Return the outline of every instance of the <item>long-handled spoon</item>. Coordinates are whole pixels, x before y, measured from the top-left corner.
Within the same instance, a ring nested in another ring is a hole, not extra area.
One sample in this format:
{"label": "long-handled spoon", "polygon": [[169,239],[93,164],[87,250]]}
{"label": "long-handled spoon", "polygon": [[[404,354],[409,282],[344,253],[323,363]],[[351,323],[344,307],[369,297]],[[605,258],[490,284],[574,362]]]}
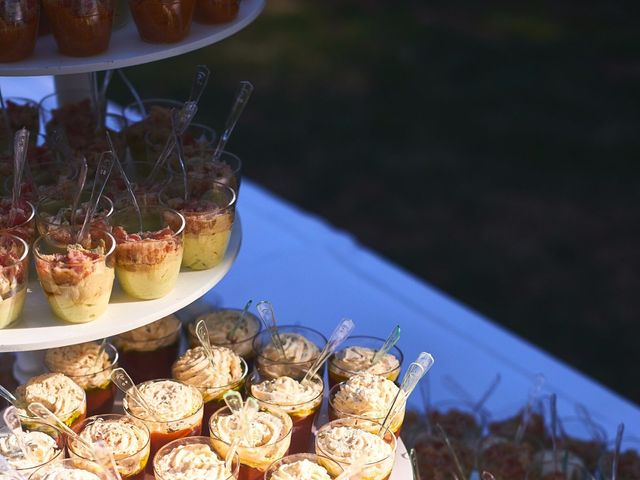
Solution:
{"label": "long-handled spoon", "polygon": [[93,370],[96,370],[101,359],[102,355],[105,351],[107,343],[107,338],[104,338],[101,342],[99,346],[97,353],[96,351],[96,356],[93,367]]}
{"label": "long-handled spoon", "polygon": [[389,427],[394,418],[415,388],[419,381],[431,368],[436,361],[431,354],[427,352],[421,352],[414,362],[410,364],[404,376],[399,389],[391,404],[387,414],[382,424],[379,435],[384,437],[384,433]]}
{"label": "long-handled spoon", "polygon": [[551,419],[550,432],[552,445],[553,465],[554,473],[558,472],[557,457],[558,450],[557,439],[557,425],[558,421],[557,416],[557,397],[555,393],[550,396],[550,413]]}
{"label": "long-handled spoon", "polygon": [[624,423],[620,423],[617,428],[614,451],[611,470],[611,480],[617,480],[618,472],[618,467],[620,456],[621,448],[624,432],[625,427]]}
{"label": "long-handled spoon", "polygon": [[26,160],[27,150],[29,138],[29,132],[26,128],[22,128],[15,133],[14,140],[14,162],[13,183],[12,202],[9,215],[9,225],[12,226],[15,220],[21,192],[21,187],[23,171]]}
{"label": "long-handled spoon", "polygon": [[116,71],[129,90],[134,100],[138,106],[139,111],[141,115],[140,121],[145,119],[147,117],[147,113],[143,102],[139,94],[130,80],[126,76],[122,69],[117,69]]}
{"label": "long-handled spoon", "polygon": [[333,332],[327,343],[321,352],[307,372],[300,384],[304,384],[312,378],[328,358],[349,335],[355,327],[355,323],[350,319],[344,317]]}
{"label": "long-handled spoon", "polygon": [[287,360],[286,354],[282,340],[278,332],[273,305],[268,301],[262,300],[255,306],[263,323],[271,335],[272,342],[279,351],[283,359]]}
{"label": "long-handled spoon", "polygon": [[413,480],[421,480],[421,477],[419,464],[416,451],[415,448],[411,448],[409,452],[409,456],[411,463],[412,466]]}
{"label": "long-handled spoon", "polygon": [[0,455],[0,474],[8,477],[13,480],[26,480],[24,476],[20,473],[12,466],[11,466],[7,460],[4,456]]}
{"label": "long-handled spoon", "polygon": [[110,175],[114,162],[114,156],[112,152],[103,152],[99,160],[90,198],[86,208],[85,216],[81,227],[77,237],[77,242],[81,243],[85,236],[89,226],[97,208],[97,205],[103,192]]}
{"label": "long-handled spoon", "polygon": [[194,76],[190,93],[188,101],[198,103],[208,83],[210,75],[210,69],[205,65],[197,65],[196,72]]}
{"label": "long-handled spoon", "polygon": [[174,140],[177,160],[181,170],[184,193],[184,199],[186,202],[189,198],[190,194],[188,186],[188,177],[185,162],[185,158],[182,139],[177,130],[179,120],[177,111],[173,110],[171,116],[172,135]]}
{"label": "long-handled spoon", "polygon": [[129,395],[139,406],[146,410],[152,419],[157,420],[158,416],[155,410],[146,400],[126,371],[122,368],[115,368],[110,375],[113,382],[125,395]]}
{"label": "long-handled spoon", "polygon": [[496,376],[478,400],[475,400],[471,394],[458,382],[450,375],[447,374],[442,377],[442,382],[445,387],[454,394],[466,402],[472,405],[472,412],[479,412],[483,410],[484,405],[495,391],[501,381],[501,375],[496,373]]}
{"label": "long-handled spoon", "polygon": [[214,359],[207,326],[204,319],[201,319],[197,322],[195,331],[198,339],[205,352],[205,356],[206,355],[211,365],[215,369],[215,363]]}
{"label": "long-handled spoon", "polygon": [[72,204],[70,220],[71,227],[72,229],[76,228],[77,214],[78,207],[80,203],[80,199],[85,185],[88,169],[86,158],[82,156],[80,170],[77,181],[77,189],[74,196]]}
{"label": "long-handled spoon", "polygon": [[35,465],[38,463],[30,450],[24,440],[24,435],[20,418],[17,410],[14,406],[10,406],[3,412],[3,420],[16,439],[19,448],[22,452],[24,456],[31,464]]}
{"label": "long-handled spoon", "polygon": [[234,456],[240,443],[246,436],[250,427],[250,422],[259,410],[259,404],[253,397],[249,397],[244,404],[240,392],[232,391],[227,391],[223,397],[225,402],[232,413],[239,416],[240,424],[240,431],[231,444],[227,452],[225,459],[225,467],[230,472]]}
{"label": "long-handled spoon", "polygon": [[243,111],[254,89],[253,85],[247,81],[242,81],[237,94],[232,108],[225,124],[225,128],[218,142],[212,158],[212,162],[217,162],[220,158],[235,126]]}
{"label": "long-handled spoon", "polygon": [[7,389],[4,386],[0,385],[0,397],[4,398],[7,402],[14,406],[16,406],[18,402],[17,398]]}
{"label": "long-handled spoon", "polygon": [[94,459],[108,474],[111,480],[122,480],[121,476],[119,473],[112,450],[104,440],[98,440],[93,442],[92,449]]}
{"label": "long-handled spoon", "polygon": [[453,459],[456,469],[460,475],[460,479],[464,479],[468,477],[465,473],[459,458],[454,449],[452,445],[449,437],[441,425],[437,423],[437,427],[441,434],[446,446],[449,453]]}
{"label": "long-handled spoon", "polygon": [[104,102],[102,97],[101,99],[100,89],[98,85],[97,73],[94,71],[89,73],[90,93],[92,106],[93,106],[95,114],[96,127],[95,129],[97,133],[102,130],[104,126]]}
{"label": "long-handled spoon", "polygon": [[242,324],[245,316],[246,316],[247,312],[253,301],[250,299],[245,305],[239,317],[234,324],[231,330],[227,333],[226,337],[228,340],[233,342],[233,340],[235,333]]}
{"label": "long-handled spoon", "polygon": [[373,356],[371,361],[371,365],[374,365],[382,359],[400,339],[400,326],[396,325],[386,340],[383,345]]}
{"label": "long-handled spoon", "polygon": [[106,71],[105,70],[105,75],[104,75],[100,91],[100,97],[106,101],[106,94],[111,81],[115,72],[115,70],[111,69]]}
{"label": "long-handled spoon", "polygon": [[534,404],[537,400],[546,380],[543,374],[539,374],[535,376],[534,384],[530,392],[528,401],[522,413],[521,420],[515,435],[515,443],[518,444],[522,441],[531,416],[531,412]]}

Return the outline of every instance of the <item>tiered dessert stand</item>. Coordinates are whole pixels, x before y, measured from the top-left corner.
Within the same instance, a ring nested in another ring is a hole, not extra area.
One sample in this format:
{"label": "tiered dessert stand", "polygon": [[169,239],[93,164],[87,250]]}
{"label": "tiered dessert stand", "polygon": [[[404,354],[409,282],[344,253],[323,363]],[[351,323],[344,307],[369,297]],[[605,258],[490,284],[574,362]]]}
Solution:
{"label": "tiered dessert stand", "polygon": [[[0,331],[0,352],[17,352],[13,375],[21,382],[42,371],[42,350],[50,348],[105,338],[148,324],[177,311],[201,297],[223,279],[232,266],[240,250],[242,231],[240,218],[237,214],[227,252],[222,263],[214,268],[206,271],[181,271],[176,287],[169,295],[157,300],[139,301],[128,297],[116,284],[106,313],[97,320],[84,324],[70,324],[57,319],[51,311],[34,272],[31,272],[27,297],[21,319],[16,325]],[[89,85],[89,72],[119,68],[147,63],[180,55],[218,42],[240,31],[258,17],[265,5],[265,0],[241,0],[239,13],[234,21],[218,26],[192,24],[191,32],[184,41],[174,44],[150,44],[140,40],[134,23],[130,18],[126,25],[112,33],[109,49],[103,54],[82,58],[69,57],[59,54],[52,35],[38,38],[34,54],[28,59],[12,64],[0,64],[0,76],[27,76],[54,75],[56,88],[60,89]],[[392,480],[411,480],[412,470],[404,444],[400,441]]]}

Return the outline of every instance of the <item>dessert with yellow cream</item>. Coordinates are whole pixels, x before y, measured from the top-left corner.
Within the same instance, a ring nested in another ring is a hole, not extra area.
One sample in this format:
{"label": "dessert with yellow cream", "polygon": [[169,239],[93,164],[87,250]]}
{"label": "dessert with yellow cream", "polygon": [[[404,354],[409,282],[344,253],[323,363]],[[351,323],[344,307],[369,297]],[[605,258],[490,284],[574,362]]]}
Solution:
{"label": "dessert with yellow cream", "polygon": [[4,233],[0,233],[0,329],[7,327],[15,321],[21,313],[23,308],[27,290],[28,272],[28,246],[25,241],[18,237]]}

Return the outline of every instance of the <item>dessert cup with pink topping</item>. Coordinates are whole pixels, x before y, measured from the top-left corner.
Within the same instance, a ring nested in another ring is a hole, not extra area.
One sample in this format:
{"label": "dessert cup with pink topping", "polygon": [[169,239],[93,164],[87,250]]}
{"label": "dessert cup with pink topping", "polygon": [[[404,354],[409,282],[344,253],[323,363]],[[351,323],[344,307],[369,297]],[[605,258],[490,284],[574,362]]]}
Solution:
{"label": "dessert cup with pink topping", "polygon": [[12,199],[8,197],[0,197],[0,232],[10,233],[23,239],[28,245],[32,244],[35,237],[35,208],[30,202],[21,199],[15,207],[12,204]]}
{"label": "dessert cup with pink topping", "polygon": [[6,233],[0,232],[0,329],[4,328],[10,325],[18,319],[22,311],[26,297],[28,277],[28,258],[29,248],[26,242],[22,239],[16,236]]}

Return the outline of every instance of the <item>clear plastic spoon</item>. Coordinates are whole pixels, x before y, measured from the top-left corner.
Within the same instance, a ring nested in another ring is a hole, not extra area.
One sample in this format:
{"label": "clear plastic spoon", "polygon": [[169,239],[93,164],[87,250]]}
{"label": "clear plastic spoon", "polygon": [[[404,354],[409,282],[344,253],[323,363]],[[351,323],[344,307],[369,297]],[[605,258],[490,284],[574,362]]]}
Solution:
{"label": "clear plastic spoon", "polygon": [[432,367],[435,362],[435,360],[431,354],[427,352],[421,352],[414,362],[410,364],[403,378],[399,389],[392,403],[379,431],[380,436],[384,435],[385,430],[387,430],[394,418],[415,388],[420,380]]}
{"label": "clear plastic spoon", "polygon": [[189,98],[188,101],[198,103],[208,83],[210,75],[210,69],[205,65],[197,65],[195,74],[193,80]]}
{"label": "clear plastic spoon", "polygon": [[618,472],[618,468],[622,443],[624,432],[625,427],[624,423],[620,423],[617,428],[614,451],[611,470],[611,480],[617,480]]}
{"label": "clear plastic spoon", "polygon": [[287,358],[281,338],[278,332],[273,305],[268,301],[261,301],[255,306],[265,327],[269,331],[273,343],[279,351],[283,359],[287,361]]}
{"label": "clear plastic spoon", "polygon": [[114,383],[125,395],[129,395],[138,405],[147,411],[153,420],[158,420],[158,416],[154,408],[151,407],[126,371],[122,368],[115,368],[111,374],[111,378]]}
{"label": "clear plastic spoon", "polygon": [[122,69],[117,69],[116,71],[129,90],[137,105],[141,115],[140,121],[144,120],[148,116],[143,102],[139,94],[130,80],[126,76]]}
{"label": "clear plastic spoon", "polygon": [[17,409],[13,406],[6,408],[3,414],[3,419],[6,425],[15,437],[18,445],[24,456],[31,464],[35,465],[38,463],[30,450],[24,440],[24,435],[20,418]]}
{"label": "clear plastic spoon", "polygon": [[12,202],[9,215],[9,225],[12,226],[14,222],[21,194],[21,189],[22,177],[26,159],[29,137],[29,132],[26,128],[22,128],[15,133],[14,140],[14,164],[13,181]]}
{"label": "clear plastic spoon", "polygon": [[16,406],[18,402],[16,397],[7,389],[4,386],[0,385],[0,397],[4,398],[7,402],[14,406]]}
{"label": "clear plastic spoon", "polygon": [[196,335],[211,365],[215,369],[215,363],[214,359],[207,326],[204,319],[200,319],[197,323],[195,329]]}
{"label": "clear plastic spoon", "polygon": [[241,441],[245,438],[249,431],[251,421],[255,415],[259,410],[259,404],[253,397],[249,397],[244,404],[240,392],[232,391],[227,391],[223,397],[226,404],[233,414],[238,415],[240,420],[240,431],[231,444],[225,457],[225,467],[229,472],[232,466],[233,458]]}
{"label": "clear plastic spoon", "polygon": [[546,381],[544,374],[539,374],[535,376],[534,384],[530,392],[528,401],[523,411],[520,423],[516,432],[515,443],[518,444],[522,441],[531,416],[531,412],[534,404],[537,400]]}
{"label": "clear plastic spoon", "polygon": [[234,334],[242,324],[245,317],[253,301],[250,299],[245,305],[238,319],[234,324],[231,330],[227,333],[226,337],[229,341],[233,342]]}
{"label": "clear plastic spoon", "polygon": [[113,152],[103,152],[99,160],[91,194],[89,201],[87,205],[84,220],[77,237],[77,242],[82,243],[95,212],[99,201],[110,175],[114,162],[114,156]]}
{"label": "clear plastic spoon", "polygon": [[118,470],[112,450],[105,441],[100,439],[92,443],[92,451],[94,459],[108,474],[111,480],[122,480]]}
{"label": "clear plastic spoon", "polygon": [[460,475],[460,479],[464,479],[468,477],[465,473],[459,458],[454,449],[452,445],[449,437],[441,425],[437,424],[436,426],[440,432],[444,441],[448,451],[454,461],[455,466],[457,470]]}
{"label": "clear plastic spoon", "polygon": [[550,427],[550,431],[552,446],[553,464],[554,472],[558,471],[557,460],[558,462],[557,455],[558,451],[557,446],[557,421],[558,423],[557,414],[557,397],[555,393],[549,397],[550,405],[550,420],[551,424]]}
{"label": "clear plastic spoon", "polygon": [[383,345],[374,355],[371,360],[371,364],[374,365],[382,359],[400,339],[400,335],[401,331],[399,325],[396,325],[388,337]]}
{"label": "clear plastic spoon", "polygon": [[107,340],[107,338],[104,338],[101,342],[98,349],[94,363],[93,368],[93,370],[96,370],[100,361],[101,358],[106,348]]}
{"label": "clear plastic spoon", "polygon": [[71,215],[70,220],[71,228],[75,230],[77,223],[76,224],[77,217],[77,211],[80,203],[80,199],[85,186],[88,169],[86,158],[82,157],[81,161],[80,170],[77,181],[77,189],[74,196],[71,209]]}
{"label": "clear plastic spoon", "polygon": [[176,152],[176,156],[181,170],[184,193],[184,199],[186,202],[189,198],[188,177],[185,162],[185,158],[182,139],[177,130],[179,120],[177,111],[173,110],[171,116],[171,120],[172,134],[174,141]]}
{"label": "clear plastic spoon", "polygon": [[355,323],[350,319],[344,317],[333,332],[327,343],[306,374],[300,384],[304,384],[312,378],[328,358],[349,335],[355,327]]}
{"label": "clear plastic spoon", "polygon": [[411,463],[412,466],[413,480],[421,480],[421,477],[419,464],[416,451],[415,448],[411,448],[409,452],[409,456]]}
{"label": "clear plastic spoon", "polygon": [[211,160],[214,162],[218,162],[233,130],[245,107],[254,89],[253,85],[247,81],[241,81],[233,106],[225,124],[225,128],[222,135],[221,135]]}

